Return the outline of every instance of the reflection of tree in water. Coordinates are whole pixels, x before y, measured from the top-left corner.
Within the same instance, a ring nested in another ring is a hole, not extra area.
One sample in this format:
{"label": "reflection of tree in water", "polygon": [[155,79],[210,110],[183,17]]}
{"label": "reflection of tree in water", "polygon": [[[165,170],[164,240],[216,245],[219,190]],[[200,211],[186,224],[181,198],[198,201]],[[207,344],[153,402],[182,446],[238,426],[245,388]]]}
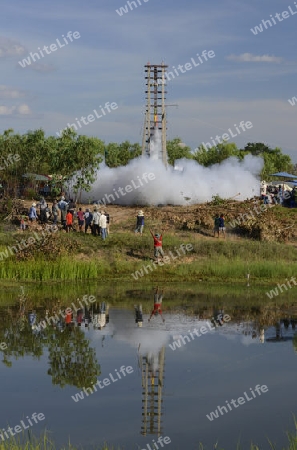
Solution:
{"label": "reflection of tree in water", "polygon": [[31,328],[28,323],[21,321],[12,321],[7,324],[5,329],[0,329],[0,342],[5,342],[8,348],[3,351],[3,358],[2,362],[9,367],[12,367],[12,362],[8,358],[12,358],[16,360],[27,355],[31,355],[33,358],[40,359],[43,353],[43,337],[34,335]]}
{"label": "reflection of tree in water", "polygon": [[[51,325],[48,325],[39,331],[33,330],[28,321],[28,311],[20,301],[20,305],[0,311],[0,343],[4,341],[7,346],[6,350],[1,350],[3,357],[2,361],[7,367],[11,367],[12,363],[11,358],[16,360],[21,357],[30,356],[36,359],[40,359],[43,354],[43,349],[48,347],[49,353],[49,360],[50,368],[47,373],[52,377],[52,383],[63,387],[68,384],[73,385],[79,388],[90,386],[96,383],[98,374],[100,375],[100,366],[96,359],[95,350],[89,347],[89,340],[85,338],[85,335],[80,328],[67,328],[63,331],[56,329]],[[45,317],[44,309],[37,311],[38,323]],[[30,306],[28,302],[26,306]]]}
{"label": "reflection of tree in water", "polygon": [[97,378],[101,373],[100,366],[97,362],[96,358],[95,349],[89,348],[89,340],[85,338],[84,334],[80,328],[66,328],[63,333],[56,331],[53,332],[48,344],[49,346],[49,360],[50,368],[47,373],[51,375],[53,384],[63,387],[66,385],[73,385],[79,388],[92,386],[97,382]]}

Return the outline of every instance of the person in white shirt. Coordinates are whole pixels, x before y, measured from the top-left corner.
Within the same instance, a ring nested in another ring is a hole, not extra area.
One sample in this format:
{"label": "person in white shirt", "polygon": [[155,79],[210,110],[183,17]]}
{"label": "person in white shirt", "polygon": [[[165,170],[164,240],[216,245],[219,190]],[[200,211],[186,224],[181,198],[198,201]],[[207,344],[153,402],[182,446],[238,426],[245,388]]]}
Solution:
{"label": "person in white shirt", "polygon": [[101,229],[101,235],[103,240],[107,239],[106,238],[106,230],[107,222],[106,217],[103,211],[101,211],[101,213],[99,221],[99,225]]}
{"label": "person in white shirt", "polygon": [[95,237],[96,235],[100,236],[100,227],[99,222],[100,218],[100,214],[97,210],[97,208],[94,208],[93,213],[93,217],[92,221],[93,223],[92,229],[92,233]]}

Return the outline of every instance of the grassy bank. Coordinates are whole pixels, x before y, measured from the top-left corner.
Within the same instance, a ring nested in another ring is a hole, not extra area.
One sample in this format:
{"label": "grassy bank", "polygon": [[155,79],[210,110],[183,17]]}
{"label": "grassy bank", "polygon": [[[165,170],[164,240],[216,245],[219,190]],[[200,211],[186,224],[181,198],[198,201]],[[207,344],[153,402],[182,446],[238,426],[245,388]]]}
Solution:
{"label": "grassy bank", "polygon": [[[53,441],[49,439],[47,432],[38,438],[30,435],[30,439],[22,442],[18,439],[14,438],[0,444],[0,450],[83,450],[83,447],[73,446],[70,442],[65,446],[61,447],[57,447]],[[297,450],[297,437],[291,433],[287,433],[288,445],[281,448],[276,446],[268,440],[267,446],[263,447],[251,443],[248,448],[244,448],[238,443],[235,450],[265,450],[269,449],[274,450]],[[93,447],[93,450],[121,450],[121,447],[109,446],[107,443],[102,446],[98,445]],[[213,447],[213,449],[220,450],[232,450],[221,447],[217,442]],[[206,447],[201,443],[196,446],[197,450],[206,450]],[[184,447],[183,450],[187,450]]]}
{"label": "grassy bank", "polygon": [[[206,239],[193,232],[170,232],[164,235],[164,250],[171,260],[162,266],[153,263],[152,237],[147,234],[141,238],[130,232],[115,231],[104,243],[100,238],[78,233],[65,234],[61,232],[49,236],[46,241],[29,246],[26,250],[11,253],[0,261],[0,279],[14,281],[46,281],[119,280],[133,283],[154,282],[189,282],[206,281],[246,283],[247,273],[251,274],[249,280],[264,284],[277,283],[295,275],[297,271],[297,249],[292,245],[269,242],[260,242],[243,239],[230,240]],[[0,253],[4,254],[9,245],[18,248],[16,244],[25,238],[28,242],[30,233],[0,233]],[[190,244],[193,250],[183,253],[180,244]]]}

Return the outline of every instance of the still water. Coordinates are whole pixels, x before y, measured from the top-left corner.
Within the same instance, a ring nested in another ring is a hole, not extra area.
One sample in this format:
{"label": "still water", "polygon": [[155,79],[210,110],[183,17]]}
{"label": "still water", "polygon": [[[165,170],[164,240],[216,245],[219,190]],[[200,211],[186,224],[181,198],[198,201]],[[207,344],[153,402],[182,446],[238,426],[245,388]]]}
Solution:
{"label": "still water", "polygon": [[[201,302],[201,295],[184,295],[180,305],[167,294],[154,298],[154,291],[130,291],[122,306],[119,298],[113,298],[112,290],[99,302],[75,304],[79,310],[72,315],[63,311],[74,301],[60,301],[46,294],[36,302],[22,293],[11,304],[0,309],[0,349],[2,344],[0,369],[1,385],[0,429],[6,430],[5,440],[9,438],[8,426],[24,425],[37,436],[46,428],[58,446],[68,443],[87,449],[97,448],[106,443],[129,450],[140,449],[197,450],[201,441],[208,450],[218,441],[220,448],[234,450],[239,440],[243,449],[248,449],[251,441],[269,449],[267,437],[280,448],[287,444],[286,431],[294,431],[293,416],[296,412],[297,384],[297,328],[297,309],[292,304],[276,308],[268,306],[246,307],[227,300],[219,305],[213,301]],[[156,301],[158,305],[162,299],[161,314],[150,316]],[[31,415],[36,412],[45,415],[43,420],[33,420]],[[49,318],[56,314],[56,324]],[[44,319],[44,327],[38,327]]]}

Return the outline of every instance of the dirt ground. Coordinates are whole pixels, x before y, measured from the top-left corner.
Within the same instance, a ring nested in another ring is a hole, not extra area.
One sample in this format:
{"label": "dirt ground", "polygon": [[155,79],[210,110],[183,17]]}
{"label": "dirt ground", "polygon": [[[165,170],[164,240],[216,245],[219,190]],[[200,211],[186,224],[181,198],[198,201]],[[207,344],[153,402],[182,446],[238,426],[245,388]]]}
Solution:
{"label": "dirt ground", "polygon": [[[273,205],[263,205],[259,198],[242,202],[234,201],[223,201],[219,204],[210,203],[182,206],[130,206],[108,205],[104,207],[99,205],[77,204],[77,210],[80,206],[84,211],[87,207],[92,211],[96,206],[99,211],[104,210],[109,213],[111,220],[111,226],[116,225],[120,229],[122,224],[125,229],[129,223],[133,227],[137,214],[140,209],[144,212],[146,228],[150,227],[172,231],[192,230],[197,232],[201,238],[209,238],[213,236],[214,218],[217,214],[224,214],[226,231],[229,238],[236,238],[244,236],[267,241],[290,242],[297,240],[297,231],[295,225],[297,214],[297,208],[291,209]],[[27,211],[33,202],[28,200],[17,200],[18,208]],[[6,213],[11,212],[11,204]],[[238,221],[234,226],[234,220]],[[52,203],[48,202],[50,208]]]}

